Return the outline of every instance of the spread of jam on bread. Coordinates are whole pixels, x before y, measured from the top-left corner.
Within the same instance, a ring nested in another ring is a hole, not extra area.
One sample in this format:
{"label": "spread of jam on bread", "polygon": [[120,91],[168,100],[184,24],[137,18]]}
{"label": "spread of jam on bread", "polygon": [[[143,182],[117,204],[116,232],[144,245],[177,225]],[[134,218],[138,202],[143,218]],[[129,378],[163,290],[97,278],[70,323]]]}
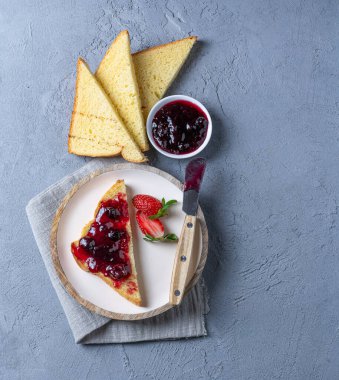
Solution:
{"label": "spread of jam on bread", "polygon": [[136,274],[133,252],[133,244],[131,238],[131,232],[126,191],[124,181],[118,181],[105,195],[98,204],[95,214],[95,218],[84,228],[82,237],[78,241],[71,243],[71,250],[74,257],[79,266],[83,269],[97,275],[124,297],[137,304],[141,304],[141,300],[138,288]]}
{"label": "spread of jam on bread", "polygon": [[158,110],[153,119],[152,124],[152,131],[153,137],[158,146],[166,152],[179,155],[189,153],[198,149],[203,143],[206,138],[208,126],[208,120],[204,112],[196,105],[188,101],[179,100],[168,103]]}
{"label": "spread of jam on bread", "polygon": [[119,193],[115,198],[101,203],[99,210],[94,221],[91,225],[87,234],[81,238],[77,247],[72,243],[72,253],[79,259],[86,263],[90,272],[100,272],[109,277],[118,285],[118,281],[130,275],[130,269],[128,253],[128,244],[130,238],[126,230],[126,222],[129,220],[127,203],[123,194]]}

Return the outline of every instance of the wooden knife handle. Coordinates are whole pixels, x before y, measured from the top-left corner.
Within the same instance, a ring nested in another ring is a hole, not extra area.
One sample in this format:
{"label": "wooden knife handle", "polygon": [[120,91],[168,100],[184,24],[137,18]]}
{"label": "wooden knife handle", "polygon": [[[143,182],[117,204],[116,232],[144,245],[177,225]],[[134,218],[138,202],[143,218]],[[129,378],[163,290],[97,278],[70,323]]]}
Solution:
{"label": "wooden knife handle", "polygon": [[177,305],[181,303],[184,294],[188,271],[191,260],[194,239],[195,235],[195,231],[197,220],[196,216],[186,215],[177,247],[173,270],[172,273],[171,285],[170,289],[169,302],[173,305]]}

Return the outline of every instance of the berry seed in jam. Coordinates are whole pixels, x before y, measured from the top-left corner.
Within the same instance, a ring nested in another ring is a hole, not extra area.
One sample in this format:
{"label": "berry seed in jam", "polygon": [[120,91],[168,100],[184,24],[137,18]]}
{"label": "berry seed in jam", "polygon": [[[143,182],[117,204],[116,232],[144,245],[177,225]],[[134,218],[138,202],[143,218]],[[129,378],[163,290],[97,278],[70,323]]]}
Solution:
{"label": "berry seed in jam", "polygon": [[101,203],[95,219],[92,223],[86,235],[80,239],[78,247],[74,242],[71,248],[73,253],[92,273],[96,273],[100,272],[113,280],[116,286],[120,285],[118,281],[129,277],[131,271],[129,257],[129,235],[125,227],[129,220],[128,205],[124,194],[119,193],[114,199],[110,199]]}
{"label": "berry seed in jam", "polygon": [[157,145],[166,152],[179,155],[189,153],[198,149],[206,139],[208,126],[208,120],[204,112],[196,105],[188,101],[179,100],[168,103],[158,110],[153,119],[152,124],[152,135]]}

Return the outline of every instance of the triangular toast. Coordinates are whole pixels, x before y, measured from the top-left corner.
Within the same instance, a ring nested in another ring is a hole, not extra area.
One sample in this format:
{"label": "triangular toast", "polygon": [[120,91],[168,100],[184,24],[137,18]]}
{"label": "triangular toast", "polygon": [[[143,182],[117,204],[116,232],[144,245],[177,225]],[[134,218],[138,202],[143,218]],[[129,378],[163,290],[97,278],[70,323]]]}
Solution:
{"label": "triangular toast", "polygon": [[[97,207],[94,213],[94,219],[87,224],[83,229],[80,239],[72,243],[71,249],[73,256],[79,267],[85,271],[90,272],[99,277],[122,296],[140,307],[142,302],[139,287],[133,249],[132,233],[128,210],[126,187],[123,180],[118,180],[104,195],[98,203]],[[106,276],[99,268],[107,268],[108,264],[114,269],[115,265],[123,265],[124,268],[128,268],[129,273],[120,278],[113,276],[106,271]],[[80,242],[82,238],[88,238],[87,242],[94,240],[97,248],[106,244],[101,252],[95,253],[94,248],[84,248],[83,243]],[[112,240],[108,237],[111,232],[116,233],[116,231],[124,231],[122,237]],[[126,242],[128,243],[128,249],[126,253],[121,253],[121,245],[111,248],[116,244],[120,244],[121,240],[126,247]],[[116,214],[118,209],[118,216],[113,216],[113,220],[109,214],[111,207]],[[117,208],[114,208],[110,202],[118,202],[113,204]],[[119,262],[123,256],[123,264]],[[114,253],[108,253],[114,249]],[[103,232],[100,232],[103,225]],[[92,265],[92,270],[88,267]],[[126,233],[129,238],[126,239]],[[93,264],[93,259],[96,260]],[[104,212],[102,210],[109,210]]]}
{"label": "triangular toast", "polygon": [[88,156],[114,156],[120,154],[127,160],[133,162],[142,162],[147,160],[126,129],[120,117],[104,91],[91,72],[83,59],[79,58],[77,68],[76,90],[68,143],[69,152],[79,155]]}
{"label": "triangular toast", "polygon": [[137,52],[132,55],[140,93],[142,110],[144,115],[146,121],[149,113],[154,104],[163,97],[165,93],[172,83],[188,56],[193,46],[197,39],[194,35],[186,38],[162,45],[157,46]]}
{"label": "triangular toast", "polygon": [[142,112],[138,84],[136,77],[130,49],[130,39],[128,30],[120,32],[106,53],[95,74],[96,77],[118,111],[126,127],[143,152],[149,149],[145,125]]}

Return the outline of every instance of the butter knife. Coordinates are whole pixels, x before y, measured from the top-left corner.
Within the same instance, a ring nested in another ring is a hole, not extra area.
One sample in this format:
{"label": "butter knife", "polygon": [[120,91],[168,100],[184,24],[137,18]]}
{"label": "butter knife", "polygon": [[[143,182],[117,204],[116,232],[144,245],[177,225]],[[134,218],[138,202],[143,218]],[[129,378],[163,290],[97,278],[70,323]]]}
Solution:
{"label": "butter knife", "polygon": [[178,241],[171,282],[169,301],[172,305],[178,305],[182,300],[185,290],[189,266],[190,265],[197,221],[198,200],[200,188],[206,166],[206,160],[203,158],[195,158],[189,162],[186,168],[183,201],[183,210],[186,214],[179,241]]}

